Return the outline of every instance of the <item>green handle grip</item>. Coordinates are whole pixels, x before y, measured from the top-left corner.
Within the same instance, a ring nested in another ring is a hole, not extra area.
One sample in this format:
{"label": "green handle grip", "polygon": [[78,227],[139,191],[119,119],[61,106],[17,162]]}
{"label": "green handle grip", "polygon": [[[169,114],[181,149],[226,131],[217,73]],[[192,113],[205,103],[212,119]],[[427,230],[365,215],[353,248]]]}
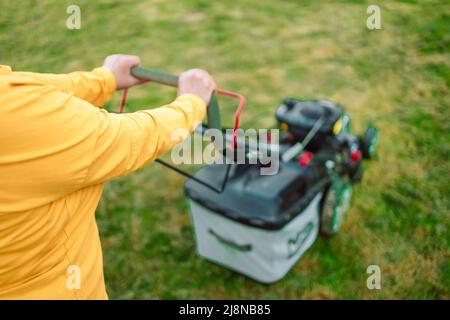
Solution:
{"label": "green handle grip", "polygon": [[155,69],[148,69],[140,67],[133,67],[131,70],[131,74],[135,77],[140,79],[147,80],[161,84],[176,87],[178,86],[178,76],[170,73]]}
{"label": "green handle grip", "polygon": [[[131,74],[135,77],[143,80],[147,80],[161,84],[176,87],[178,87],[178,81],[179,77],[177,75],[156,69],[150,69],[139,67],[133,67],[131,70]],[[213,128],[221,130],[221,125],[220,114],[217,99],[215,94],[213,94],[208,104],[207,114],[208,122],[208,128]]]}

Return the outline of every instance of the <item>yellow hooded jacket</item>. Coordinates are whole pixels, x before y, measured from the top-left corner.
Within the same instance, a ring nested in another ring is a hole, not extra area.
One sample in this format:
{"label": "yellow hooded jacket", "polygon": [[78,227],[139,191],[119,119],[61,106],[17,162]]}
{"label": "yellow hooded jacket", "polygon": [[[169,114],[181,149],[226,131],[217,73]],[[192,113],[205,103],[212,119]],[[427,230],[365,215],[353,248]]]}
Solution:
{"label": "yellow hooded jacket", "polygon": [[105,182],[136,170],[165,152],[181,141],[172,139],[171,134],[179,127],[192,131],[205,115],[206,109],[205,103],[199,97],[189,94],[179,96],[174,102],[159,108],[124,114],[114,114],[98,108],[110,98],[116,89],[114,75],[107,69],[102,67],[89,72],[78,72],[62,75],[13,72],[9,66],[0,66],[0,299],[107,299],[104,282],[101,245],[95,218],[95,213]]}

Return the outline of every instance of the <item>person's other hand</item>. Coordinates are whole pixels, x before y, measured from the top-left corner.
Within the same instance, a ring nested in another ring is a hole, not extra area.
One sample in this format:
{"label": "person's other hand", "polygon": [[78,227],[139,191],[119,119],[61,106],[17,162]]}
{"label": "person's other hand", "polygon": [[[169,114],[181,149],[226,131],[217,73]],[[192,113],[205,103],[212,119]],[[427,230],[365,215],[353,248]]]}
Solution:
{"label": "person's other hand", "polygon": [[114,54],[116,55],[111,55],[105,58],[103,66],[109,69],[113,74],[115,78],[116,82],[116,89],[118,90],[131,87],[137,84],[141,81],[131,75],[130,70],[132,67],[140,65],[140,59],[138,56],[130,55]]}
{"label": "person's other hand", "polygon": [[209,103],[211,96],[213,92],[216,88],[216,84],[211,76],[206,71],[199,69],[190,69],[180,74],[179,78],[178,87],[178,94],[180,95],[189,93],[195,95],[199,97],[207,104]]}

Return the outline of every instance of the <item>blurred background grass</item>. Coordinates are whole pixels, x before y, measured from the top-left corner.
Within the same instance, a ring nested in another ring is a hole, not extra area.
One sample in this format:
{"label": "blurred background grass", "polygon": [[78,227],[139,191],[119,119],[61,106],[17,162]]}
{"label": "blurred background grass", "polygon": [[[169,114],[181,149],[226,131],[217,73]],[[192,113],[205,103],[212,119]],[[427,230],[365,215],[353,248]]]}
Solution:
{"label": "blurred background grass", "polygon": [[[186,1],[151,0],[147,1],[24,1],[0,0],[0,62],[16,69],[59,73],[90,69],[101,64],[106,54],[129,53],[140,55],[144,65],[176,72],[193,67],[207,68],[221,87],[239,92],[248,97],[248,107],[242,118],[242,127],[268,128],[274,125],[274,112],[282,97],[327,98],[344,105],[353,118],[353,131],[360,132],[369,121],[375,123],[382,132],[378,158],[366,164],[366,174],[362,184],[355,186],[352,208],[340,234],[332,239],[319,239],[287,276],[275,285],[262,285],[201,259],[197,255],[186,200],[182,191],[183,178],[155,164],[107,185],[97,215],[104,253],[105,277],[110,298],[215,298],[262,298],[266,299],[331,298],[450,298],[449,171],[449,46],[450,6],[448,1],[281,1],[259,0],[225,1],[190,0]],[[150,84],[130,91],[128,110],[157,106],[174,98],[174,90]],[[382,14],[382,29],[370,31],[366,27],[366,7],[373,3],[379,4]],[[366,289],[366,267],[371,264],[379,265],[382,272],[382,291]],[[82,29],[66,30],[66,7],[74,3],[81,7]],[[113,111],[118,109],[119,97],[119,93],[106,107]],[[224,103],[223,118],[231,120],[231,105]]]}

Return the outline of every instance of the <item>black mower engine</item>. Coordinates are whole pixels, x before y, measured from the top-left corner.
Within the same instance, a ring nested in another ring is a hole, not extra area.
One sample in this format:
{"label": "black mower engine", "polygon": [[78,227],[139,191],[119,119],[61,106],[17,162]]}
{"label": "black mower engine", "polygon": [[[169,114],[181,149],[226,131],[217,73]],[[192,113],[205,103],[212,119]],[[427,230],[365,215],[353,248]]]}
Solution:
{"label": "black mower engine", "polygon": [[[362,158],[370,158],[373,154],[377,136],[377,132],[375,128],[369,126],[364,137],[358,137],[350,132],[350,116],[344,112],[342,107],[328,100],[303,100],[292,98],[286,98],[276,112],[276,117],[279,123],[280,135],[280,144],[286,148],[288,154],[291,146],[300,146],[299,153],[309,153],[308,157],[312,157],[316,154],[323,157],[330,156],[337,168],[340,174],[347,174],[352,182],[358,182],[362,177]],[[301,155],[298,161],[303,161]]]}
{"label": "black mower engine", "polygon": [[338,134],[348,127],[348,118],[344,116],[344,112],[338,105],[326,100],[302,100],[289,98],[284,100],[282,105],[277,108],[276,117],[279,123],[280,131],[288,133],[283,137],[291,141],[301,141],[305,139],[308,134],[319,121],[321,122],[317,132],[308,143],[307,149],[311,151],[316,151],[322,148],[326,145],[330,145],[334,143]]}

